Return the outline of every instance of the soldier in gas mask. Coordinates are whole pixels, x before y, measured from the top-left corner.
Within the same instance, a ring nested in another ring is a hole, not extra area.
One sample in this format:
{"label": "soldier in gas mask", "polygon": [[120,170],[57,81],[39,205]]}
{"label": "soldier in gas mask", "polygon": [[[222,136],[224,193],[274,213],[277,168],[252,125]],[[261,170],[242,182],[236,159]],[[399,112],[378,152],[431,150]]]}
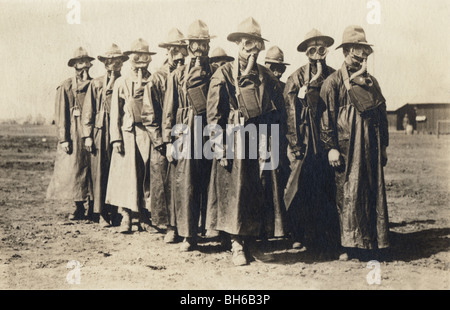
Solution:
{"label": "soldier in gas mask", "polygon": [[365,254],[376,255],[370,250],[379,250],[388,248],[389,244],[388,236],[389,232],[389,227],[383,167],[387,164],[386,148],[389,142],[386,103],[376,79],[367,72],[367,59],[373,51],[371,44],[367,43],[364,30],[359,26],[349,26],[344,30],[342,44],[337,47],[342,48],[345,59],[341,68],[329,76],[322,86],[320,95],[326,106],[321,119],[321,139],[327,153],[329,164],[334,168],[335,176],[334,182],[336,189],[335,201],[339,212],[342,253],[340,259],[345,260],[354,255]]}
{"label": "soldier in gas mask", "polygon": [[84,99],[92,78],[89,75],[89,70],[92,66],[91,61],[95,59],[89,56],[87,52],[83,47],[79,47],[74,53],[74,57],[69,60],[68,66],[75,68],[75,76],[64,81],[57,89],[55,107],[55,122],[58,129],[58,145],[53,176],[47,190],[47,198],[52,199],[67,199],[75,201],[75,210],[69,219],[74,220],[80,220],[85,218],[86,209],[84,203],[92,198],[92,186],[90,181],[89,158],[89,154],[83,145],[82,134],[81,116],[82,112]]}
{"label": "soldier in gas mask", "polygon": [[113,150],[111,160],[106,199],[106,203],[119,207],[119,211],[122,216],[120,231],[124,233],[131,233],[133,213],[138,213],[140,229],[153,231],[146,206],[145,199],[148,195],[148,185],[144,185],[147,180],[146,169],[149,160],[150,144],[149,134],[143,124],[142,115],[144,88],[149,81],[151,75],[147,68],[152,60],[151,56],[157,53],[150,52],[148,43],[140,38],[133,43],[129,51],[123,52],[130,58],[131,71],[128,75],[119,77],[115,83],[112,96],[110,118],[110,137]]}
{"label": "soldier in gas mask", "polygon": [[279,81],[283,91],[285,87],[285,83],[280,80],[282,76],[286,70],[287,65],[289,65],[289,63],[285,63],[284,60],[284,54],[282,50],[277,46],[273,46],[267,50],[265,60],[264,60],[266,67],[270,69],[275,76]]}
{"label": "soldier in gas mask", "polygon": [[217,47],[211,52],[210,61],[215,70],[219,67],[222,66],[228,62],[232,62],[235,58],[231,56],[228,55],[223,48],[219,47]]}
{"label": "soldier in gas mask", "polygon": [[84,102],[82,116],[83,135],[86,149],[91,153],[90,164],[94,198],[94,213],[99,216],[99,221],[102,226],[112,225],[113,213],[110,205],[105,205],[105,200],[112,149],[111,149],[109,129],[110,121],[110,112],[112,93],[115,80],[121,76],[121,69],[124,61],[128,60],[128,56],[124,55],[116,44],[112,44],[104,55],[99,55],[98,59],[105,64],[106,74],[100,77],[93,79],[88,89]]}
{"label": "soldier in gas mask", "polygon": [[166,157],[166,148],[162,138],[162,115],[164,100],[166,93],[168,77],[174,70],[184,65],[184,59],[188,55],[187,46],[184,35],[178,29],[174,28],[169,31],[166,41],[161,43],[158,46],[167,50],[167,58],[162,67],[157,70],[152,76],[149,83],[145,86],[142,116],[143,123],[150,135],[151,142],[150,169],[150,207],[152,224],[158,226],[167,226],[166,234],[163,240],[167,243],[172,243],[176,241],[177,234],[176,229],[176,214],[174,198],[174,190],[172,182],[174,178],[176,166],[175,162],[169,163]]}
{"label": "soldier in gas mask", "polygon": [[291,164],[291,172],[285,194],[285,201],[290,221],[290,232],[293,243],[293,248],[302,248],[304,245],[316,255],[325,255],[328,251],[332,252],[332,239],[326,239],[330,225],[325,225],[327,218],[333,219],[333,210],[327,210],[330,205],[326,199],[328,191],[326,182],[330,179],[327,162],[320,144],[320,118],[324,109],[324,105],[320,98],[320,90],[325,79],[336,70],[326,65],[326,57],[328,53],[328,48],[334,43],[334,39],[320,33],[317,29],[313,29],[306,34],[305,38],[298,46],[297,51],[306,53],[309,62],[298,69],[288,78],[284,94],[288,119],[288,133],[287,138],[289,142],[288,153]]}
{"label": "soldier in gas mask", "polygon": [[[260,154],[254,158],[250,158],[249,153],[243,158],[239,156],[236,150],[239,142],[235,141],[234,145],[227,146],[228,137],[223,141],[225,149],[230,148],[235,150],[232,158],[217,158],[213,160],[208,198],[206,229],[218,231],[227,236],[231,239],[232,262],[236,265],[246,265],[252,258],[264,260],[271,258],[259,250],[255,243],[256,238],[260,236],[262,230],[269,226],[270,230],[274,231],[283,230],[283,221],[279,210],[265,209],[265,195],[261,176],[262,170],[259,165],[265,163]],[[228,35],[227,39],[237,44],[239,55],[237,59],[218,68],[212,78],[208,95],[207,115],[209,125],[219,125],[223,128],[227,125],[234,126],[238,125],[256,127],[259,132],[260,125],[284,124],[285,110],[281,88],[277,80],[271,72],[264,66],[257,64],[257,57],[264,48],[264,39],[261,35],[261,27],[251,16],[239,24],[238,31]],[[266,142],[272,140],[272,146],[279,137],[273,136],[268,130]],[[249,138],[245,138],[245,149],[250,150],[250,143]],[[284,134],[280,128],[280,135]],[[218,152],[222,152],[219,147]]]}
{"label": "soldier in gas mask", "polygon": [[[179,251],[190,251],[196,246],[200,214],[204,212],[206,205],[207,189],[210,171],[210,162],[204,158],[203,153],[199,154],[193,153],[197,149],[196,142],[203,145],[203,141],[194,141],[194,135],[195,129],[202,130],[206,123],[206,100],[209,86],[209,82],[213,72],[208,56],[210,47],[209,45],[211,37],[207,26],[202,20],[196,20],[189,26],[187,36],[189,57],[184,65],[174,71],[167,80],[167,88],[164,102],[162,124],[162,138],[166,145],[167,157],[170,163],[176,160],[175,174],[172,181],[175,201],[177,230],[179,236],[184,238]],[[182,158],[174,158],[174,142],[183,136],[189,138],[189,136],[181,134],[178,139],[172,135],[172,128],[176,125],[184,126],[186,131],[191,132],[190,149],[183,145],[187,149]],[[200,122],[197,129],[194,121]]]}

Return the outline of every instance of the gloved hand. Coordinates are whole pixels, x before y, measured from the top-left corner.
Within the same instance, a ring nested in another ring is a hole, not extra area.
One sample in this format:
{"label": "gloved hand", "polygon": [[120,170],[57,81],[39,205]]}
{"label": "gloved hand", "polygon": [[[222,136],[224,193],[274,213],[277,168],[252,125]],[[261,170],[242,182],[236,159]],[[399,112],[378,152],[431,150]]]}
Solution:
{"label": "gloved hand", "polygon": [[113,143],[113,150],[114,150],[118,153],[123,154],[124,152],[123,145],[122,141],[116,141],[114,142]]}
{"label": "gloved hand", "polygon": [[336,149],[331,149],[328,154],[328,157],[329,163],[331,166],[336,168],[342,165],[342,162],[340,152]]}
{"label": "gloved hand", "polygon": [[225,158],[221,158],[219,161],[220,166],[224,167],[225,169],[228,165],[229,164],[227,159]]}
{"label": "gloved hand", "polygon": [[388,159],[387,153],[386,150],[386,146],[382,146],[381,151],[382,165],[383,167],[386,166]]}
{"label": "gloved hand", "polygon": [[87,137],[84,142],[86,149],[88,152],[93,153],[93,141],[91,137]]}
{"label": "gloved hand", "polygon": [[63,152],[70,153],[70,143],[68,142],[62,142],[61,144],[61,148],[65,151]]}
{"label": "gloved hand", "polygon": [[168,143],[167,145],[166,143],[166,157],[169,162],[173,162],[174,160],[173,155],[172,157],[173,149],[173,145],[172,143]]}
{"label": "gloved hand", "polygon": [[162,144],[160,145],[156,147],[155,146],[155,150],[162,154],[164,157],[166,154],[166,148],[165,144]]}

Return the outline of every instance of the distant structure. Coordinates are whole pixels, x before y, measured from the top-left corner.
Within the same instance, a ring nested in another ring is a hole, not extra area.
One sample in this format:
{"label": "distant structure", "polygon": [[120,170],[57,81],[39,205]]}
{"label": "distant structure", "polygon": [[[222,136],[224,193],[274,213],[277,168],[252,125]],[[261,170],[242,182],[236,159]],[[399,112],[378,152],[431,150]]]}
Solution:
{"label": "distant structure", "polygon": [[390,130],[405,130],[404,126],[405,122],[405,115],[407,115],[410,125],[412,125],[415,132],[422,134],[450,134],[450,103],[408,103],[393,111],[388,111],[388,121]]}

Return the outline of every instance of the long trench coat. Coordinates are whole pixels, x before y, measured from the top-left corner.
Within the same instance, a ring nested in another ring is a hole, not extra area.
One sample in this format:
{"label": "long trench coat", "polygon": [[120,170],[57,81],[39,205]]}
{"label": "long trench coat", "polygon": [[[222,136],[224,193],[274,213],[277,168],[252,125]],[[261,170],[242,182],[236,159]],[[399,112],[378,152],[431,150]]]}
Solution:
{"label": "long trench coat", "polygon": [[[110,112],[112,93],[112,89],[106,89],[109,79],[107,75],[105,75],[92,80],[87,92],[83,105],[82,120],[83,134],[83,138],[91,137],[93,140],[93,151],[90,156],[90,168],[93,187],[94,213],[102,213],[105,203],[106,192],[112,151],[109,132],[110,122]],[[120,77],[119,74],[116,78]]]}
{"label": "long trench coat", "polygon": [[[323,63],[322,72],[318,79],[310,83],[311,78],[317,73],[317,65],[308,63],[295,71],[287,80],[284,94],[287,116],[289,151],[292,171],[290,175],[284,197],[290,221],[290,230],[293,238],[303,242],[309,246],[325,246],[325,243],[330,243],[338,237],[339,233],[338,229],[332,230],[333,224],[338,224],[337,214],[330,202],[329,196],[333,194],[329,189],[329,184],[332,178],[332,172],[320,143],[320,118],[325,107],[324,103],[320,98],[320,90],[325,79],[336,70]],[[298,98],[301,87],[308,85],[307,91],[303,98]],[[297,158],[292,154],[296,151],[301,152],[301,156]],[[333,236],[326,237],[327,233]]]}
{"label": "long trench coat", "polygon": [[[202,131],[206,123],[206,115],[204,112],[197,115],[194,111],[193,104],[187,95],[186,90],[191,86],[190,81],[195,78],[194,85],[204,85],[207,90],[213,69],[209,63],[209,59],[205,58],[200,66],[194,67],[191,61],[173,71],[167,81],[167,87],[164,101],[162,127],[163,142],[168,143],[174,142],[175,138],[171,136],[171,131],[174,125],[187,125],[191,134],[191,149],[187,151],[190,152],[191,158],[184,158],[177,160],[174,175],[172,181],[173,194],[176,213],[176,224],[178,235],[185,237],[195,237],[198,232],[199,221],[200,215],[206,207],[208,185],[211,165],[210,161],[204,158],[203,152],[196,157],[194,153],[195,147],[194,134],[196,129]],[[201,126],[195,129],[195,117],[199,117],[201,121]],[[199,143],[203,146],[203,138],[201,135]]]}
{"label": "long trench coat", "polygon": [[[222,231],[235,235],[250,236],[259,236],[261,232],[269,227],[269,234],[278,235],[284,235],[284,212],[280,205],[269,203],[265,194],[261,175],[259,159],[250,159],[248,155],[243,159],[237,158],[235,153],[235,159],[228,159],[228,167],[222,167],[217,159],[213,159],[208,197],[206,224],[207,229]],[[216,71],[211,80],[208,96],[207,114],[208,124],[218,124],[225,130],[227,124],[234,125],[239,125],[243,116],[236,98],[235,78],[237,77],[239,63],[236,61],[222,66]],[[262,114],[259,116],[247,119],[243,125],[253,124],[257,126],[261,124],[273,124],[284,125],[285,109],[280,85],[271,72],[265,66],[257,65],[259,84],[258,88],[259,104]],[[270,170],[269,175],[273,173],[273,180],[277,181],[279,175]],[[274,186],[276,196],[277,186]],[[226,144],[226,137],[222,143]],[[283,130],[279,130],[281,135]],[[268,190],[274,190],[267,187]]]}
{"label": "long trench coat", "polygon": [[171,181],[173,178],[175,170],[175,165],[167,160],[164,147],[159,152],[156,148],[164,145],[162,137],[162,116],[164,100],[167,84],[167,78],[171,72],[169,64],[166,63],[152,75],[150,81],[146,86],[144,92],[142,116],[142,121],[150,136],[151,143],[149,172],[150,180],[149,184],[150,202],[149,201],[152,223],[154,225],[164,225],[175,226],[175,208],[172,195],[173,193]]}
{"label": "long trench coat", "polygon": [[[53,176],[47,190],[47,199],[66,199],[76,201],[86,201],[92,197],[92,188],[89,165],[89,154],[84,147],[82,136],[81,115],[83,107],[82,104],[91,81],[91,78],[83,82],[77,82],[76,77],[65,80],[57,89],[55,104],[55,122],[58,132],[58,143]],[[62,142],[69,142],[71,152],[67,153],[60,147]]]}
{"label": "long trench coat", "polygon": [[327,106],[321,118],[321,139],[326,150],[337,149],[343,157],[344,167],[335,171],[336,199],[340,219],[341,235],[341,246],[346,247],[368,249],[385,248],[389,246],[388,233],[388,215],[383,168],[382,147],[388,147],[389,141],[386,105],[378,83],[375,78],[369,75],[379,96],[377,99],[380,103],[377,108],[365,114],[360,115],[351,100],[344,84],[342,71],[347,69],[344,63],[342,68],[331,75],[324,83],[321,89],[321,97]]}
{"label": "long trench coat", "polygon": [[144,88],[150,78],[150,73],[146,69],[143,73],[142,86],[137,89],[137,78],[131,74],[125,77],[123,76],[116,80],[113,90],[111,105],[110,122],[110,129],[111,143],[118,141],[123,142],[124,153],[119,153],[113,149],[111,160],[109,176],[106,197],[106,203],[120,207],[127,208],[134,212],[140,212],[145,209],[146,204],[145,199],[147,194],[145,182],[148,179],[146,173],[146,168],[149,160],[150,144],[150,138],[141,120]]}

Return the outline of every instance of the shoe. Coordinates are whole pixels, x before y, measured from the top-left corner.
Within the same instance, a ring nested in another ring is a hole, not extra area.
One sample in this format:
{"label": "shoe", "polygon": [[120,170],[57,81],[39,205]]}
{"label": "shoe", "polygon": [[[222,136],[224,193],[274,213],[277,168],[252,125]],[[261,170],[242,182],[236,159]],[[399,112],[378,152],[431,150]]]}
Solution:
{"label": "shoe", "polygon": [[225,233],[220,233],[219,235],[220,241],[220,245],[223,250],[226,251],[230,250],[232,247],[232,245],[231,240],[229,235]]}
{"label": "shoe", "polygon": [[119,230],[122,233],[131,233],[132,229],[131,212],[129,209],[122,208],[121,212],[120,212],[122,216],[122,219]]}
{"label": "shoe", "polygon": [[111,226],[110,222],[106,219],[104,215],[100,215],[99,217],[99,221],[98,222],[100,226],[100,227],[105,228]]}
{"label": "shoe", "polygon": [[141,231],[145,231],[149,233],[159,233],[159,230],[154,226],[153,226],[151,221],[149,212],[146,210],[141,210],[139,213],[139,230]]}
{"label": "shoe", "polygon": [[148,223],[144,223],[140,222],[139,225],[140,231],[144,231],[153,234],[155,234],[160,232],[157,228]]}
{"label": "shoe", "polygon": [[84,206],[77,203],[76,206],[76,210],[69,216],[69,220],[73,221],[78,220],[84,220],[85,218],[85,210]]}
{"label": "shoe", "polygon": [[259,262],[267,263],[268,262],[274,261],[274,259],[273,255],[264,253],[254,242],[250,242],[249,241],[250,245],[247,252],[248,256],[250,259],[248,260],[253,260]]}
{"label": "shoe", "polygon": [[192,251],[196,245],[195,242],[192,237],[185,237],[183,241],[180,246],[180,250],[181,252],[185,252]]}
{"label": "shoe", "polygon": [[339,257],[339,261],[348,261],[349,259],[349,255],[346,253],[342,253]]}
{"label": "shoe", "polygon": [[243,266],[248,264],[248,263],[244,250],[243,242],[239,238],[234,236],[231,240],[232,261],[235,266]]}
{"label": "shoe", "polygon": [[174,228],[173,227],[169,227],[168,226],[167,231],[164,237],[164,242],[167,243],[175,243],[176,239],[176,232]]}
{"label": "shoe", "polygon": [[297,241],[298,242],[294,242],[292,245],[292,249],[299,249],[303,248],[303,244],[302,243]]}

